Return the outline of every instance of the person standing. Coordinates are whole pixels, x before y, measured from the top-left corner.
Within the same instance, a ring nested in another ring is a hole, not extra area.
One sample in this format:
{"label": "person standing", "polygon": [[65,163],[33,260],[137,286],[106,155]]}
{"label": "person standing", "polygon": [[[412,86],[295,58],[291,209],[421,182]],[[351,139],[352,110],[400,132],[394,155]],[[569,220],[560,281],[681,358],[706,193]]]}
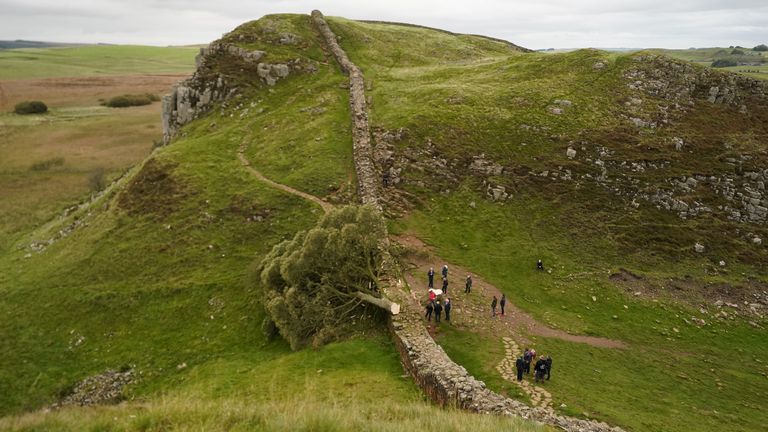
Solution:
{"label": "person standing", "polygon": [[432,302],[436,299],[436,295],[434,291],[435,290],[430,289],[429,292],[428,297],[429,295],[429,301]]}
{"label": "person standing", "polygon": [[523,356],[525,373],[530,375],[530,366],[532,359],[531,351],[527,348],[526,348]]}
{"label": "person standing", "polygon": [[543,381],[546,373],[546,363],[544,359],[540,358],[535,364],[534,371],[534,381],[536,382]]}
{"label": "person standing", "polygon": [[450,314],[452,306],[449,298],[446,298],[445,301],[444,309],[445,313],[445,319],[446,321],[450,321]]}
{"label": "person standing", "polygon": [[542,271],[544,271],[544,267],[543,263],[541,259],[538,259],[536,265],[537,270]]}
{"label": "person standing", "polygon": [[425,318],[430,322],[434,307],[433,306],[433,302],[431,301],[429,301],[426,306],[426,311]]}
{"label": "person standing", "polygon": [[496,296],[493,296],[492,302],[491,303],[492,313],[492,317],[496,318],[496,309],[497,303],[498,301]]}
{"label": "person standing", "polygon": [[441,317],[441,313],[443,308],[439,300],[435,302],[434,306],[435,318],[435,322],[439,324]]}
{"label": "person standing", "polygon": [[434,276],[435,272],[433,267],[430,267],[430,268],[427,275],[428,275],[428,288],[434,288]]}
{"label": "person standing", "polygon": [[448,268],[447,264],[442,267],[442,277],[446,279],[447,279],[448,275]]}
{"label": "person standing", "polygon": [[551,355],[549,355],[545,358],[546,368],[546,380],[549,380],[550,378],[551,371],[552,365],[552,359]]}
{"label": "person standing", "polygon": [[503,293],[499,303],[500,305],[501,316],[503,316],[505,315],[505,311],[506,297]]}
{"label": "person standing", "polygon": [[517,380],[522,382],[523,378],[523,373],[525,369],[525,364],[524,360],[522,356],[519,356],[516,360],[515,365],[517,373]]}
{"label": "person standing", "polygon": [[444,296],[446,293],[447,295],[448,285],[448,279],[445,277],[443,277],[442,282],[442,288]]}
{"label": "person standing", "polygon": [[465,288],[465,293],[468,294],[471,292],[472,284],[472,279],[471,274],[468,274],[466,279]]}

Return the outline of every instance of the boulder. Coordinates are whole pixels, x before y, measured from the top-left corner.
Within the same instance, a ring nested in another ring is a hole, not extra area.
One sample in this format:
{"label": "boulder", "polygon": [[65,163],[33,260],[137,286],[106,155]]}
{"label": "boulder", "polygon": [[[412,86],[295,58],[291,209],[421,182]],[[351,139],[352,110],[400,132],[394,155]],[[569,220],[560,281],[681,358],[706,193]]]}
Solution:
{"label": "boulder", "polygon": [[694,246],[695,251],[698,253],[703,253],[705,250],[705,246],[697,242]]}

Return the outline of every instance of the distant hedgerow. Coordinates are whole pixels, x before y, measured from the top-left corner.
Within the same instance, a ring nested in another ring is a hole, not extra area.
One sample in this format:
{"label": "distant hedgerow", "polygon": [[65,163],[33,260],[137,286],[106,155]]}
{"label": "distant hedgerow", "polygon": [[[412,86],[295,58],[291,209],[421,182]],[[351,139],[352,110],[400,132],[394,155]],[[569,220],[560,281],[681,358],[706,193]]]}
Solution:
{"label": "distant hedgerow", "polygon": [[103,103],[103,105],[110,107],[117,108],[148,105],[155,101],[159,100],[159,96],[148,93],[144,94],[130,95],[128,94],[114,97]]}
{"label": "distant hedgerow", "polygon": [[46,104],[41,101],[25,101],[19,103],[15,105],[14,112],[17,114],[36,114],[43,113],[47,112],[48,108]]}
{"label": "distant hedgerow", "polygon": [[712,62],[711,66],[715,68],[729,67],[732,66],[738,66],[738,62],[737,62],[733,60],[723,59],[719,59]]}

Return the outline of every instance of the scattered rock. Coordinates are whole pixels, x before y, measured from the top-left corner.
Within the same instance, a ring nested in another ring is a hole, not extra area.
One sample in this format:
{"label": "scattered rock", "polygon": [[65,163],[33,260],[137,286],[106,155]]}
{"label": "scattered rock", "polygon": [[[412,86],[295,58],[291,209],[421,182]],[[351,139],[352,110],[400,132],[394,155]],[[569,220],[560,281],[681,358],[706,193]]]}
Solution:
{"label": "scattered rock", "polygon": [[101,404],[117,403],[121,400],[123,388],[134,381],[134,373],[132,369],[122,372],[109,370],[104,373],[86,378],[75,386],[72,391],[58,402],[51,407],[58,408],[65,406],[87,406]]}
{"label": "scattered rock", "polygon": [[705,250],[705,246],[697,242],[694,246],[695,252],[699,253],[703,253]]}
{"label": "scattered rock", "polygon": [[573,159],[576,157],[577,153],[577,151],[571,147],[568,147],[567,152],[566,150],[566,155],[569,159]]}

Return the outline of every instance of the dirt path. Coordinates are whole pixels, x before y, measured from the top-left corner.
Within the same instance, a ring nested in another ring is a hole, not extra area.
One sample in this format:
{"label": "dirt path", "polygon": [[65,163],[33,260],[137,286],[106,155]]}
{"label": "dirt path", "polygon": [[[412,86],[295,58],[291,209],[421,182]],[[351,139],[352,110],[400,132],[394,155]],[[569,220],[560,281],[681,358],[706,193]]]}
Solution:
{"label": "dirt path", "polygon": [[245,168],[258,179],[274,188],[279,189],[288,193],[299,196],[305,199],[313,202],[319,205],[326,214],[335,207],[331,204],[326,202],[315,196],[295,189],[289,186],[275,182],[266,177],[252,166],[244,154],[245,146],[243,143],[238,150],[238,158]]}
{"label": "dirt path", "polygon": [[531,398],[531,402],[533,407],[541,408],[552,411],[552,396],[547,390],[526,380],[517,381],[515,364],[516,358],[523,354],[517,343],[512,339],[508,337],[501,338],[505,348],[505,356],[497,366],[497,371],[501,374],[504,379],[517,385]]}
{"label": "dirt path", "polygon": [[[425,299],[427,294],[427,270],[433,266],[437,272],[435,286],[440,287],[440,269],[444,263],[449,265],[449,296],[453,303],[453,324],[462,327],[490,334],[508,336],[521,343],[530,343],[526,335],[555,338],[571,342],[581,343],[603,348],[623,348],[627,345],[619,340],[597,337],[571,334],[559,329],[556,329],[538,321],[529,314],[523,311],[507,300],[504,316],[498,315],[494,320],[491,316],[490,302],[493,296],[501,299],[501,292],[498,288],[462,267],[449,263],[438,256],[425,244],[413,235],[402,235],[393,239],[399,243],[420,251],[428,252],[426,256],[409,256],[410,268],[405,276],[408,283],[417,294],[422,287]],[[473,282],[472,292],[468,295],[464,293],[464,282],[467,274],[472,274]]]}

